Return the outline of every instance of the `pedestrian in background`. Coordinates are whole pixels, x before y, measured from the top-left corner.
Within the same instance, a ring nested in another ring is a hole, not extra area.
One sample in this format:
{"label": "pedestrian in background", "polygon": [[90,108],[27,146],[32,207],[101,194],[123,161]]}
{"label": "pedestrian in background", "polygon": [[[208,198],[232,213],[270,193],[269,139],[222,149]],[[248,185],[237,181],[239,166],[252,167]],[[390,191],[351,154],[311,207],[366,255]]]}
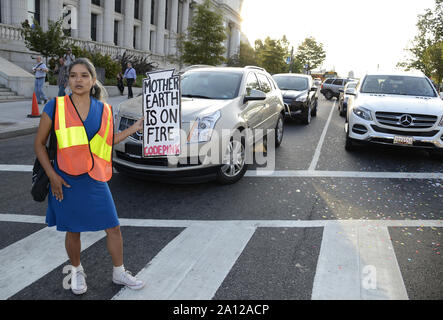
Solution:
{"label": "pedestrian in background", "polygon": [[[79,58],[70,65],[68,69],[70,87],[73,94],[52,99],[44,108],[35,140],[34,147],[36,155],[49,178],[50,184],[46,222],[49,227],[56,226],[58,231],[66,232],[65,247],[72,266],[71,279],[71,291],[76,295],[87,292],[86,276],[80,260],[81,250],[80,233],[105,230],[107,235],[107,248],[111,256],[113,265],[112,282],[136,290],[144,287],[144,282],[131,275],[123,266],[123,245],[121,231],[116,209],[107,181],[112,177],[112,147],[136,132],[143,129],[143,119],[139,119],[136,123],[126,130],[114,134],[113,125],[112,107],[105,102],[105,89],[97,80],[96,70],[88,59]],[[58,130],[57,137],[56,159],[53,167],[49,160],[46,144],[51,131],[52,121],[54,121],[54,130]]]}
{"label": "pedestrian in background", "polygon": [[72,52],[71,48],[67,48],[67,51],[63,57],[65,59],[65,63],[67,67],[74,62],[76,58],[74,54],[72,54]]}
{"label": "pedestrian in background", "polygon": [[126,69],[124,74],[124,78],[126,78],[128,90],[128,99],[134,98],[133,97],[133,95],[132,86],[136,80],[136,72],[134,68],[132,68],[132,64],[129,62],[127,64],[127,69]]}
{"label": "pedestrian in background", "polygon": [[46,73],[49,71],[47,67],[43,61],[41,56],[37,56],[36,59],[37,63],[32,69],[32,71],[35,75],[35,91],[38,103],[38,104],[43,103],[41,102],[45,103],[49,100],[48,99],[43,90],[44,82],[45,84]]}
{"label": "pedestrian in background", "polygon": [[57,65],[53,73],[58,75],[57,82],[58,88],[59,86],[58,96],[65,96],[65,90],[68,85],[68,68],[65,64],[65,61],[63,57],[59,59],[59,65]]}
{"label": "pedestrian in background", "polygon": [[123,75],[122,72],[119,72],[117,75],[117,86],[119,90],[121,95],[123,95],[124,91]]}

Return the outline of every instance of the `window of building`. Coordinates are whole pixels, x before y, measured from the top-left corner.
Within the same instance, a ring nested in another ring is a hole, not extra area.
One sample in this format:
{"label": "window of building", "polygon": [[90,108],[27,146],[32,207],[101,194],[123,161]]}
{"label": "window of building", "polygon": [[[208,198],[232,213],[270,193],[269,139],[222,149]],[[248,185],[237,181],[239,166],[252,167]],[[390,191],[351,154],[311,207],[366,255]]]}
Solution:
{"label": "window of building", "polygon": [[115,12],[122,13],[122,9],[121,2],[123,1],[119,0],[115,0]]}
{"label": "window of building", "polygon": [[93,41],[97,41],[97,15],[95,14],[91,14],[91,38]]}
{"label": "window of building", "polygon": [[134,0],[134,17],[135,19],[139,19],[140,5],[139,6],[140,1],[138,0]]}
{"label": "window of building", "polygon": [[40,0],[28,0],[27,3],[27,7],[28,9],[27,14],[27,18],[30,25],[32,26],[34,18],[40,25]]}
{"label": "window of building", "polygon": [[152,0],[151,3],[151,15],[150,22],[153,26],[155,23],[155,0]]}
{"label": "window of building", "polygon": [[114,20],[114,44],[117,45],[118,45],[118,32],[119,22],[116,20]]}
{"label": "window of building", "polygon": [[169,2],[168,0],[164,0],[166,1],[165,16],[165,29],[169,29],[168,26],[168,16],[169,6]]}
{"label": "window of building", "polygon": [[136,40],[137,32],[137,28],[135,25],[133,28],[133,48],[136,48]]}
{"label": "window of building", "polygon": [[[68,21],[69,27],[68,29],[63,29],[63,32],[65,36],[69,36],[73,35],[71,33],[71,18],[73,17],[70,17]],[[63,19],[65,19],[69,14],[70,16],[71,12],[70,10],[65,10],[67,11],[64,11],[63,15]]]}
{"label": "window of building", "polygon": [[153,51],[154,45],[155,33],[154,31],[150,31],[150,37],[149,50],[152,51]]}
{"label": "window of building", "polygon": [[91,0],[91,3],[95,5],[100,6],[100,0]]}

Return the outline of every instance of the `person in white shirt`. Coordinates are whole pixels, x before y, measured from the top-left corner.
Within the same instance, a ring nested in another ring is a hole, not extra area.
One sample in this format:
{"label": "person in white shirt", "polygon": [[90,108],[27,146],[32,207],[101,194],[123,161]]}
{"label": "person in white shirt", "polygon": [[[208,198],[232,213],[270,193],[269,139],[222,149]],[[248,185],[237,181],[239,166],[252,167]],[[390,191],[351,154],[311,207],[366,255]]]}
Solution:
{"label": "person in white shirt", "polygon": [[37,63],[32,69],[32,71],[35,75],[35,91],[38,103],[39,104],[43,101],[44,105],[48,100],[48,99],[43,90],[44,82],[45,84],[46,73],[49,71],[47,67],[43,61],[41,56],[36,56]]}

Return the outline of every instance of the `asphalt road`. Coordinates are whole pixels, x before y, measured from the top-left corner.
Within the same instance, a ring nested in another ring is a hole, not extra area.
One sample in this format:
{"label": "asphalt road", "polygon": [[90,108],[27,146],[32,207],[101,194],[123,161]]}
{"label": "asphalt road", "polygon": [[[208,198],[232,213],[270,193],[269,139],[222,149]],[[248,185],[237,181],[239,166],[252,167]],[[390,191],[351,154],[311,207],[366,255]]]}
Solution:
{"label": "asphalt road", "polygon": [[[31,173],[4,168],[0,173],[0,231],[0,299],[109,299],[113,298],[248,299],[287,300],[310,299],[443,299],[443,263],[441,249],[443,226],[443,180],[426,178],[427,173],[443,175],[443,160],[430,158],[425,151],[396,149],[370,146],[351,153],[344,151],[344,121],[333,108],[335,100],[328,101],[320,97],[318,115],[309,126],[296,121],[286,121],[284,141],[276,153],[276,172],[297,172],[307,170],[362,173],[360,176],[293,176],[245,177],[235,185],[221,186],[214,182],[181,185],[135,180],[117,172],[109,183],[122,225],[126,267],[149,280],[146,291],[137,296],[123,291],[110,281],[112,266],[103,235],[83,248],[82,261],[88,276],[88,291],[83,297],[76,297],[62,287],[63,267],[70,263],[64,254],[43,260],[35,273],[24,274],[23,284],[10,285],[9,273],[1,275],[3,271],[21,265],[17,255],[25,253],[31,255],[30,261],[39,261],[38,253],[50,249],[52,244],[36,243],[33,239],[48,231],[44,224],[46,204],[33,202],[29,193]],[[33,165],[33,135],[0,140],[0,165]],[[362,265],[377,265],[377,288],[365,289]],[[386,177],[371,177],[364,174],[375,173],[424,173],[422,178]],[[53,243],[54,249],[63,252],[64,242]],[[324,131],[323,143],[318,145]]]}

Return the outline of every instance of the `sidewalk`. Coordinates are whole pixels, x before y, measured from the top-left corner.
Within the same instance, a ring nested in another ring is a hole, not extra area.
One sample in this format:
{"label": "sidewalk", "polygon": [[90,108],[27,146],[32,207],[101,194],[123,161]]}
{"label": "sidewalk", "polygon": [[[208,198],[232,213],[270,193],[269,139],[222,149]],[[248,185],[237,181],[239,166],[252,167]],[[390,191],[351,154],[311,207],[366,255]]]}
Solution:
{"label": "sidewalk", "polygon": [[[28,118],[27,115],[31,114],[32,106],[32,99],[28,100],[11,102],[6,102],[0,103],[0,140],[23,135],[35,133],[37,129],[41,118]],[[115,107],[122,102],[127,100],[127,94],[125,89],[125,96],[119,96],[108,97],[108,103]],[[141,93],[141,88],[133,88],[134,93],[134,97]],[[44,105],[40,104],[39,107],[40,115],[43,110]]]}

